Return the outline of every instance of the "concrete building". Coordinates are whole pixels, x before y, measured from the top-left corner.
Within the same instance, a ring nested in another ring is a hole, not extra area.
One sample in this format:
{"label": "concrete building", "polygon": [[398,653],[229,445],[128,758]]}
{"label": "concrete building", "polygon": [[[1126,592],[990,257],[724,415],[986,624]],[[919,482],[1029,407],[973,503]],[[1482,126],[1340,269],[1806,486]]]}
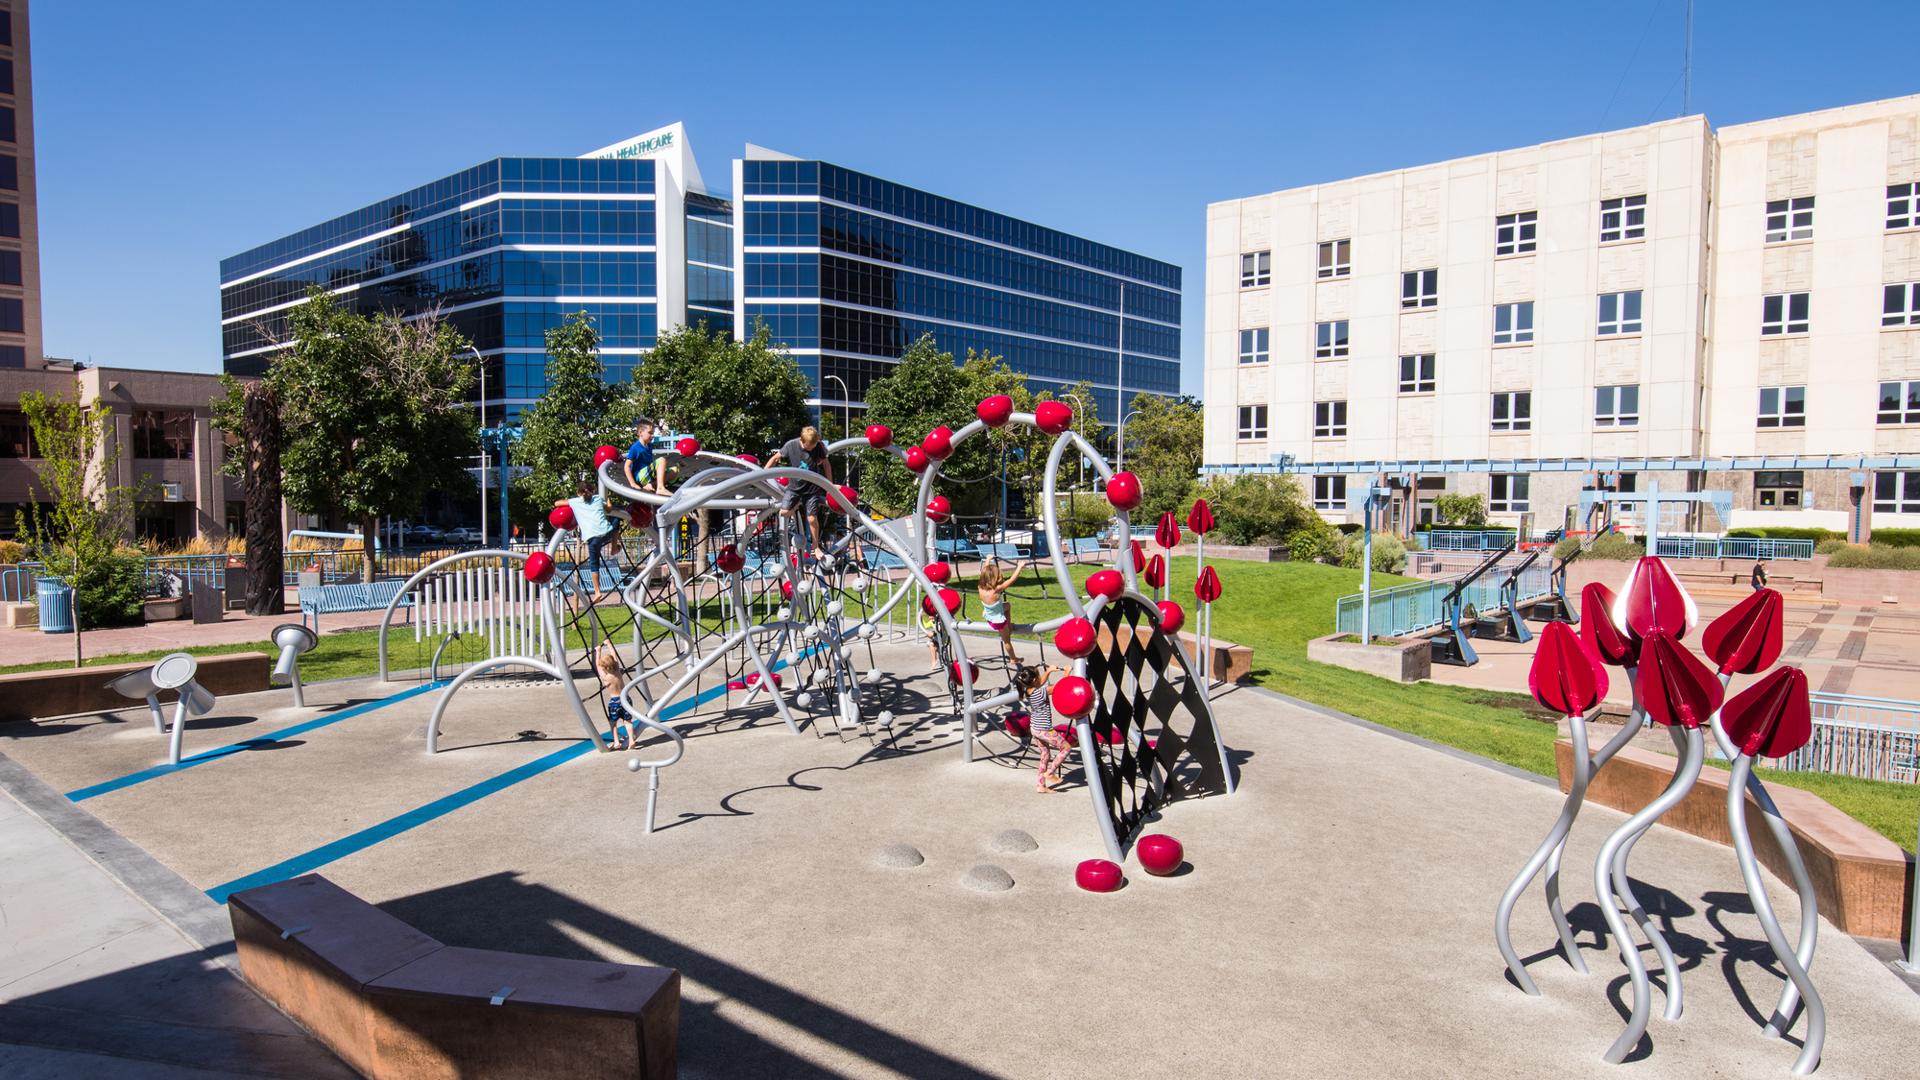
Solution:
{"label": "concrete building", "polygon": [[1349,488],[1379,476],[1394,492],[1383,524],[1405,530],[1430,520],[1440,492],[1486,494],[1495,520],[1553,528],[1592,490],[1731,490],[1733,524],[1920,525],[1920,207],[1920,96],[1713,130],[1698,116],[1213,204],[1208,214],[1205,459],[1212,470],[1299,473],[1328,517],[1349,520]]}
{"label": "concrete building", "polygon": [[40,305],[40,269],[28,0],[0,1],[0,370],[36,368],[43,364],[43,340]]}

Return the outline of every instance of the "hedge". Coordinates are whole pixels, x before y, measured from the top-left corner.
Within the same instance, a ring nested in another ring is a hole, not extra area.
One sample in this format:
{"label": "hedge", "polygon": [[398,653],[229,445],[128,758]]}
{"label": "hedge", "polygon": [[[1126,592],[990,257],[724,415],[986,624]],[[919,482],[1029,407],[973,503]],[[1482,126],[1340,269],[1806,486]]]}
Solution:
{"label": "hedge", "polygon": [[1830,555],[1828,565],[1835,568],[1888,569],[1899,570],[1920,570],[1920,548],[1887,546],[1876,543],[1870,546],[1862,545],[1848,545]]}
{"label": "hedge", "polygon": [[1731,538],[1761,538],[1781,540],[1809,540],[1817,542],[1828,539],[1845,539],[1845,533],[1820,528],[1779,526],[1781,527],[1743,527],[1730,530],[1724,535]]}
{"label": "hedge", "polygon": [[1873,545],[1900,548],[1920,548],[1920,529],[1896,528],[1876,529],[1872,530],[1870,540]]}

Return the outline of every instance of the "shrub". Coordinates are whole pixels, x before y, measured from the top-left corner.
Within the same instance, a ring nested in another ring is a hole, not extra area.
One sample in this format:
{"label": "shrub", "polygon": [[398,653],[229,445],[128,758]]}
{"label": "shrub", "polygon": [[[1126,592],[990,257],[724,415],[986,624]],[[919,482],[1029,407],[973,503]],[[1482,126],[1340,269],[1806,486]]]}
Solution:
{"label": "shrub", "polygon": [[1296,530],[1325,522],[1304,500],[1298,480],[1290,476],[1271,474],[1244,474],[1210,484],[1204,493],[1213,507],[1221,540],[1229,545],[1275,545],[1284,543]]}
{"label": "shrub", "polygon": [[1058,523],[1062,534],[1062,539],[1077,539],[1095,536],[1106,528],[1112,516],[1112,506],[1102,497],[1083,494],[1072,494],[1062,499],[1059,505]]}
{"label": "shrub", "polygon": [[1308,562],[1330,558],[1335,554],[1347,533],[1343,530],[1335,528],[1316,516],[1308,523],[1296,529],[1286,537],[1285,543],[1289,556],[1293,561]]}
{"label": "shrub", "polygon": [[1837,568],[1920,570],[1920,548],[1874,544],[1870,545],[1846,545],[1830,555],[1828,565]]}
{"label": "shrub", "polygon": [[83,629],[140,624],[143,620],[143,604],[145,596],[144,557],[137,551],[119,550],[110,555],[82,562],[76,580],[78,614]]}
{"label": "shrub", "polygon": [[[1407,553],[1403,543],[1392,534],[1378,533],[1373,537],[1372,561],[1374,570],[1380,572],[1399,573],[1405,570],[1407,563]],[[1361,569],[1365,547],[1364,535],[1350,534],[1339,540],[1337,556],[1340,565],[1349,569]]]}
{"label": "shrub", "polygon": [[25,560],[27,552],[25,546],[17,541],[9,540],[0,540],[0,565],[15,565]]}
{"label": "shrub", "polygon": [[1434,512],[1440,524],[1447,526],[1480,527],[1487,524],[1487,501],[1484,495],[1442,494],[1434,499]]}
{"label": "shrub", "polygon": [[1830,538],[1817,541],[1815,547],[1816,554],[1830,554],[1845,548],[1849,546],[1845,540],[1836,538]]}
{"label": "shrub", "polygon": [[1771,526],[1767,527],[1742,527],[1729,530],[1725,535],[1732,538],[1763,538],[1781,540],[1811,540],[1817,542],[1826,539],[1845,539],[1844,534],[1831,530],[1809,527]]}
{"label": "shrub", "polygon": [[1871,536],[1871,544],[1875,546],[1884,546],[1898,548],[1920,548],[1920,529],[1888,528],[1886,529],[1873,529]]}
{"label": "shrub", "polygon": [[[1644,554],[1644,545],[1623,533],[1611,532],[1597,536],[1582,558],[1622,561],[1636,560]],[[1555,559],[1566,559],[1580,546],[1582,537],[1569,536],[1556,543],[1551,554]]]}

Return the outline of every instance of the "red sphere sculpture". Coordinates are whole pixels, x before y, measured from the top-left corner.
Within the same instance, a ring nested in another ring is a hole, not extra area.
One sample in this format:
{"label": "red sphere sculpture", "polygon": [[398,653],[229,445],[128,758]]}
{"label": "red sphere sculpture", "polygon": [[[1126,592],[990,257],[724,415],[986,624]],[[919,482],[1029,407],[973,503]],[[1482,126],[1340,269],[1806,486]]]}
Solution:
{"label": "red sphere sculpture", "polygon": [[570,530],[575,528],[577,523],[574,513],[570,505],[562,504],[553,508],[548,515],[548,522],[555,530]]}
{"label": "red sphere sculpture", "polygon": [[731,574],[740,572],[744,567],[744,557],[735,545],[729,544],[722,547],[715,557],[715,563],[722,572]]}
{"label": "red sphere sculpture", "polygon": [[884,449],[892,444],[893,436],[889,426],[882,424],[871,424],[866,427],[865,435],[870,447],[877,449]]}
{"label": "red sphere sculpture", "polygon": [[604,463],[622,457],[621,451],[613,445],[604,444],[596,448],[593,459],[596,472]]}
{"label": "red sphere sculpture", "polygon": [[1154,876],[1165,876],[1176,872],[1184,861],[1183,847],[1177,839],[1164,834],[1150,834],[1140,838],[1135,844],[1135,852],[1143,869]]}
{"label": "red sphere sculpture", "polygon": [[937,584],[946,584],[952,577],[952,566],[945,562],[935,562],[927,565],[924,569],[925,576],[931,581]]}
{"label": "red sphere sculpture", "polygon": [[1170,600],[1159,601],[1157,605],[1161,619],[1159,630],[1171,634],[1179,631],[1184,626],[1184,611],[1178,603]]}
{"label": "red sphere sculpture", "polygon": [[951,503],[945,496],[935,495],[929,499],[926,509],[927,518],[937,523],[946,521],[951,516]]}
{"label": "red sphere sculpture", "polygon": [[1040,402],[1035,409],[1035,423],[1040,429],[1049,434],[1057,435],[1069,430],[1073,421],[1073,410],[1062,402],[1049,400]]}
{"label": "red sphere sculpture", "polygon": [[655,520],[655,512],[649,504],[635,502],[629,505],[627,512],[630,521],[635,528],[647,528],[652,526]]}
{"label": "red sphere sculpture", "polygon": [[[963,683],[962,672],[960,661],[955,660],[950,662],[949,669],[952,680],[957,684]],[[966,666],[968,676],[970,681],[977,685],[979,681],[979,669],[977,664],[969,662]]]}
{"label": "red sphere sculpture", "polygon": [[911,472],[918,473],[923,472],[929,465],[930,459],[925,451],[918,445],[907,448],[904,452],[904,464]]}
{"label": "red sphere sculpture", "polygon": [[692,458],[700,452],[701,445],[698,439],[688,435],[678,441],[675,448],[677,453],[684,458]]}
{"label": "red sphere sculpture", "polygon": [[523,568],[524,578],[536,584],[545,584],[553,578],[556,567],[553,559],[545,551],[537,551],[529,556]]}
{"label": "red sphere sculpture", "polygon": [[950,615],[957,615],[962,605],[962,596],[956,591],[949,588],[941,588],[938,593],[940,601]]}
{"label": "red sphere sculpture", "polygon": [[921,446],[928,457],[933,460],[944,460],[951,454],[953,431],[944,425],[936,427],[929,432],[922,441]]}
{"label": "red sphere sculpture", "polygon": [[1131,511],[1139,506],[1143,498],[1143,490],[1139,478],[1129,470],[1115,473],[1106,483],[1106,494],[1109,501],[1116,509],[1125,512]]}
{"label": "red sphere sculpture", "polygon": [[1082,676],[1068,676],[1057,682],[1051,693],[1051,700],[1056,713],[1072,719],[1078,719],[1091,711],[1095,703],[1095,694],[1090,682]]}
{"label": "red sphere sculpture", "polygon": [[849,486],[842,485],[838,487],[839,504],[836,509],[843,513],[851,512],[856,506],[859,500],[858,492]]}
{"label": "red sphere sculpture", "polygon": [[1074,659],[1084,658],[1092,653],[1097,646],[1097,633],[1090,621],[1084,618],[1074,617],[1064,622],[1055,630],[1054,645],[1063,656]]}
{"label": "red sphere sculpture", "polygon": [[1030,714],[1023,712],[1012,712],[1007,715],[1003,722],[1003,726],[1006,733],[1017,738],[1030,735],[1032,719]]}
{"label": "red sphere sculpture", "polygon": [[1015,404],[1009,395],[994,395],[981,400],[976,409],[977,417],[990,428],[998,428],[1009,422]]}
{"label": "red sphere sculpture", "polygon": [[783,580],[781,583],[781,593],[784,600],[791,600],[793,596],[793,583],[789,580]]}
{"label": "red sphere sculpture", "polygon": [[1118,571],[1109,569],[1099,571],[1090,576],[1087,582],[1088,595],[1107,598],[1111,600],[1120,596],[1125,588],[1125,580]]}
{"label": "red sphere sculpture", "polygon": [[1117,864],[1105,859],[1087,859],[1078,864],[1075,875],[1076,885],[1085,891],[1097,893],[1111,893],[1120,888],[1123,880],[1122,868]]}
{"label": "red sphere sculpture", "polygon": [[761,463],[757,455],[750,453],[743,453],[737,456],[743,462],[752,466],[757,466]]}

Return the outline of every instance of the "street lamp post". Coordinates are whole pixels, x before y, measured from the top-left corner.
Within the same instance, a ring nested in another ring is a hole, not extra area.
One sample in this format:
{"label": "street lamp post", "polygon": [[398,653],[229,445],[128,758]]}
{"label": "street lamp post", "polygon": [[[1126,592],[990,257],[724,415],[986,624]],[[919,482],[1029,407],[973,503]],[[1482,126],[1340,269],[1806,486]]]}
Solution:
{"label": "street lamp post", "polygon": [[1116,471],[1124,470],[1125,438],[1124,434],[1126,418],[1135,414],[1140,410],[1136,409],[1121,412],[1117,431],[1117,435],[1115,467]]}
{"label": "street lamp post", "polygon": [[1119,285],[1119,310],[1117,344],[1116,399],[1116,411],[1119,417],[1116,434],[1116,439],[1118,450],[1116,468],[1120,467],[1120,463],[1124,460],[1126,401],[1124,389],[1124,371],[1125,303],[1126,285],[1123,280]]}
{"label": "street lamp post", "polygon": [[[1076,416],[1085,416],[1085,403],[1078,394],[1071,392],[1063,392],[1059,395],[1062,400],[1071,399],[1074,403]],[[1076,451],[1075,456],[1077,465],[1076,480],[1076,490],[1084,481],[1085,455]]]}
{"label": "street lamp post", "polygon": [[[828,379],[839,383],[842,389],[843,421],[842,438],[850,437],[851,411],[851,398],[850,389],[843,379],[838,376],[824,373],[821,377],[822,384]],[[856,455],[850,455],[847,482],[851,486],[853,482],[854,464],[858,459]]]}
{"label": "street lamp post", "polygon": [[488,506],[489,495],[488,484],[488,473],[489,463],[485,445],[486,416],[485,412],[486,396],[486,370],[484,357],[476,347],[470,344],[469,349],[476,358],[480,373],[479,423],[478,427],[482,433],[482,451],[480,457],[480,514],[481,546],[487,548],[489,535]]}

